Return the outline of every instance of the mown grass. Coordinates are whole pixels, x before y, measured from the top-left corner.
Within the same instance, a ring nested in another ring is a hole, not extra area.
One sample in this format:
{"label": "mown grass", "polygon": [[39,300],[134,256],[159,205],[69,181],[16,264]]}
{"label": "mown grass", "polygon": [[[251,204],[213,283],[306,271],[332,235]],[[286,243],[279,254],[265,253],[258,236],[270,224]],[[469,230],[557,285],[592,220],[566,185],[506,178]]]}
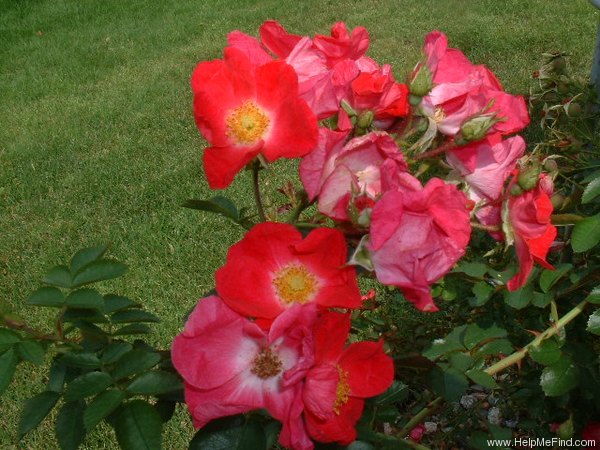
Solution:
{"label": "mown grass", "polygon": [[[201,151],[204,144],[193,123],[188,78],[197,61],[220,57],[227,31],[238,29],[253,34],[262,21],[271,18],[281,21],[289,30],[303,34],[326,33],[333,22],[341,20],[369,28],[372,39],[369,55],[381,63],[390,62],[401,80],[418,59],[423,36],[432,28],[447,32],[452,46],[461,48],[474,62],[489,64],[509,91],[526,93],[530,72],[539,65],[539,53],[549,50],[569,50],[574,73],[584,76],[588,73],[594,44],[597,13],[585,0],[461,0],[341,0],[187,1],[20,1],[0,0],[0,281],[0,299],[31,319],[32,324],[43,329],[49,316],[22,305],[47,268],[66,260],[77,248],[111,241],[111,254],[130,265],[130,274],[107,287],[142,301],[164,320],[152,340],[165,348],[182,326],[182,317],[200,295],[212,288],[214,270],[222,264],[227,246],[242,236],[238,229],[223,220],[179,207],[186,198],[212,196],[201,173]],[[23,365],[14,384],[0,401],[0,449],[15,445],[15,433],[21,401],[41,389],[44,373]],[[185,449],[192,428],[182,411],[169,427],[166,448]],[[18,447],[36,449],[57,447],[48,424],[24,439]],[[225,192],[245,206],[252,203],[246,172]],[[86,448],[114,448],[112,432],[106,427],[87,438]],[[295,175],[295,163],[278,163],[268,187],[272,188]]]}

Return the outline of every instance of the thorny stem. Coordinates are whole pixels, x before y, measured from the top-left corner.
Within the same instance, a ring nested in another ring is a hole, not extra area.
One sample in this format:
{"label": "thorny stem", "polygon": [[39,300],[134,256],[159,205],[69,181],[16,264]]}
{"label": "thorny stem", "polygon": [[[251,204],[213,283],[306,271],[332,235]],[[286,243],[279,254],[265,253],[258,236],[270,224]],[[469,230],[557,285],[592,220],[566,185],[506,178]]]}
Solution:
{"label": "thorny stem", "polygon": [[441,146],[437,148],[417,155],[412,158],[415,160],[420,160],[433,157],[445,152],[455,147],[456,145],[454,140],[449,140]]}
{"label": "thorny stem", "polygon": [[[583,300],[550,327],[540,334],[532,341],[520,350],[502,359],[485,370],[488,375],[494,375],[515,364],[522,360],[529,352],[534,347],[539,346],[544,340],[553,336],[579,315],[585,308],[587,301]],[[416,426],[435,411],[443,401],[443,397],[440,396],[433,400],[424,408],[415,415],[397,434],[398,439],[406,443],[405,436]],[[428,447],[413,447],[411,448],[418,448],[425,449]]]}
{"label": "thorny stem", "polygon": [[543,341],[551,337],[557,333],[582,312],[587,304],[585,299],[562,317],[550,327],[539,335],[532,341],[520,350],[499,361],[485,370],[489,375],[493,375],[518,362],[524,358],[532,348],[538,346]]}
{"label": "thorny stem", "polygon": [[253,181],[253,191],[259,219],[262,223],[267,221],[260,191],[259,178],[259,172],[261,165],[259,160],[255,160],[252,165]]}

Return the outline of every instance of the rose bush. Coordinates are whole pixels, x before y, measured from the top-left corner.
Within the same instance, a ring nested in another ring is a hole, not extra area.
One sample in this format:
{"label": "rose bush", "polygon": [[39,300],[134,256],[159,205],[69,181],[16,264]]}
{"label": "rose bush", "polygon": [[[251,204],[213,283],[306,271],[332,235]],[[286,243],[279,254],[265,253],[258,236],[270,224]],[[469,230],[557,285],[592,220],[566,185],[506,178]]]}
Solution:
{"label": "rose bush", "polygon": [[[23,319],[3,312],[0,333],[0,392],[6,389],[20,360],[41,364],[46,351],[54,352],[47,389],[26,402],[19,435],[34,429],[62,398],[56,429],[61,448],[78,448],[88,431],[104,420],[114,427],[119,444],[125,449],[160,448],[162,423],[170,419],[177,403],[185,403],[197,432],[189,448],[269,449],[278,443],[289,449],[306,450],[329,444],[351,448],[427,448],[444,440],[463,448],[486,448],[486,439],[549,435],[550,423],[568,423],[571,435],[593,436],[600,413],[598,342],[600,327],[598,277],[600,262],[594,248],[600,241],[598,138],[590,132],[598,121],[597,102],[586,86],[568,76],[563,54],[548,54],[528,100],[534,114],[542,114],[543,141],[529,150],[520,132],[531,122],[525,99],[505,92],[495,74],[486,66],[474,64],[438,30],[426,35],[422,57],[405,83],[396,81],[390,66],[368,58],[368,30],[335,23],[330,35],[302,36],[292,34],[274,20],[260,26],[260,40],[236,30],[229,34],[222,59],[199,63],[192,75],[193,114],[199,131],[209,144],[203,154],[204,172],[211,189],[226,189],[246,166],[252,173],[256,215],[223,196],[188,201],[185,206],[220,214],[243,227],[246,233],[230,250],[215,276],[215,290],[201,296],[169,352],[125,336],[143,336],[158,318],[125,297],[101,293],[88,285],[123,275],[127,267],[105,257],[106,246],[80,250],[67,265],[53,268],[27,303],[59,309],[56,331],[48,335],[30,328]],[[288,197],[285,205],[264,201],[260,177],[280,158],[300,158],[298,181],[280,190]],[[411,314],[431,316],[432,328],[426,331],[411,325]]]}

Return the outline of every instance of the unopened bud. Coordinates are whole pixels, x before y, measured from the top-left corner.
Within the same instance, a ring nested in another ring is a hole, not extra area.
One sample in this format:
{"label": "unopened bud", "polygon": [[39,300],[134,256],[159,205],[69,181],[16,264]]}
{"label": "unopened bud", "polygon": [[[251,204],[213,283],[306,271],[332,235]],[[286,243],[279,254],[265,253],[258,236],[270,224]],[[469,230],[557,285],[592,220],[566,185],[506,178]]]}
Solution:
{"label": "unopened bud", "polygon": [[421,103],[422,99],[423,98],[415,95],[410,94],[412,95],[409,95],[409,104],[412,106],[417,106]]}
{"label": "unopened bud", "polygon": [[550,172],[554,172],[558,171],[558,165],[555,159],[546,159],[544,162],[543,166],[546,171]]}
{"label": "unopened bud", "polygon": [[420,64],[415,73],[410,83],[409,88],[411,94],[419,97],[423,97],[427,95],[431,90],[433,86],[432,76],[429,70],[425,64]]}
{"label": "unopened bud", "polygon": [[540,84],[543,89],[550,89],[554,87],[556,85],[554,81],[549,79],[542,79],[544,80],[540,80]]}
{"label": "unopened bud", "polygon": [[580,104],[575,102],[571,102],[565,105],[565,111],[568,117],[579,117],[583,114],[583,110]]}
{"label": "unopened bud", "polygon": [[538,185],[539,177],[541,172],[541,168],[537,163],[527,169],[520,172],[517,179],[518,184],[524,191],[528,191],[534,189]]}
{"label": "unopened bud", "polygon": [[551,63],[553,69],[557,72],[561,72],[565,70],[566,68],[566,59],[561,56],[557,56],[559,57],[554,58]]}
{"label": "unopened bud", "polygon": [[557,91],[561,94],[568,94],[570,90],[570,85],[564,82],[558,82],[557,85]]}
{"label": "unopened bud", "polygon": [[492,126],[499,122],[499,119],[497,119],[495,113],[491,114],[486,114],[473,117],[465,121],[461,126],[460,131],[455,138],[456,145],[465,145],[470,142],[479,141],[485,137]]}
{"label": "unopened bud", "polygon": [[552,205],[554,210],[557,211],[561,210],[564,205],[565,201],[565,196],[562,194],[557,192],[552,195],[551,200]]}
{"label": "unopened bud", "polygon": [[523,194],[523,189],[517,184],[513,184],[515,185],[512,185],[509,191],[511,195],[515,196],[519,196]]}
{"label": "unopened bud", "polygon": [[365,130],[369,128],[373,122],[374,118],[374,114],[372,111],[368,110],[363,112],[358,116],[357,125],[361,129]]}
{"label": "unopened bud", "polygon": [[547,102],[558,102],[560,99],[560,97],[556,92],[552,91],[548,91],[542,95],[542,99]]}

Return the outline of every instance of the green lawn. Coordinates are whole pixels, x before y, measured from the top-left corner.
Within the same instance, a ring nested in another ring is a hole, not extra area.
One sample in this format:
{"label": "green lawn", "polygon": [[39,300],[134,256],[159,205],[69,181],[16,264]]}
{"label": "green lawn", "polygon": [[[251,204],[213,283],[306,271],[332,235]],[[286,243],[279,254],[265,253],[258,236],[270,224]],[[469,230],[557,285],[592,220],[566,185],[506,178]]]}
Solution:
{"label": "green lawn", "polygon": [[[239,230],[223,220],[179,207],[186,198],[211,196],[201,171],[201,151],[204,144],[193,122],[188,79],[197,61],[220,57],[228,30],[239,29],[253,35],[264,19],[277,19],[293,32],[304,34],[327,33],[332,22],[344,20],[351,26],[365,25],[372,37],[369,55],[381,63],[392,63],[397,78],[402,79],[418,59],[423,36],[435,27],[448,33],[452,46],[461,48],[474,62],[489,64],[510,92],[526,93],[531,71],[539,67],[539,54],[550,49],[570,51],[573,72],[585,77],[591,63],[598,12],[584,0],[404,0],[320,1],[262,0],[130,1],[0,0],[0,274],[0,297],[42,329],[48,317],[21,306],[46,269],[65,260],[79,247],[111,241],[111,254],[130,265],[130,274],[107,287],[139,300],[164,319],[154,341],[165,348],[182,326],[182,317],[201,294],[212,288],[213,272],[223,261],[227,246],[241,237]],[[19,372],[20,382],[9,389],[0,402],[0,448],[12,448],[21,400],[40,389],[43,375],[23,364]],[[171,422],[167,448],[184,449],[192,428],[183,411]],[[56,447],[48,423],[21,443],[23,448],[39,449]],[[243,204],[252,203],[246,172],[225,192]],[[114,448],[112,430],[94,433],[85,440],[87,448]],[[295,174],[293,163],[279,163],[269,187],[273,188]]]}

